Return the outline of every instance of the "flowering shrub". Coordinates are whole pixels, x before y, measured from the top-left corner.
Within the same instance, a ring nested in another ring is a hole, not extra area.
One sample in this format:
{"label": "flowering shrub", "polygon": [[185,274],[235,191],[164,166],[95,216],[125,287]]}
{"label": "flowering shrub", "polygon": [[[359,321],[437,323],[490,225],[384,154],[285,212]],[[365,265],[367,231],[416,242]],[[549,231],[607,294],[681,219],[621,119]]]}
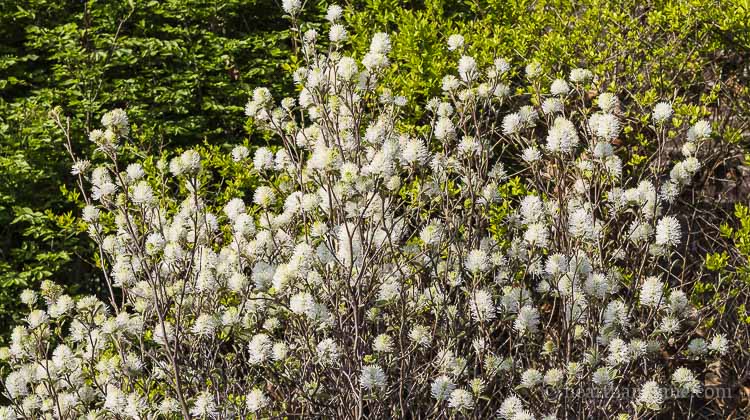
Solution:
{"label": "flowering shrub", "polygon": [[[301,93],[276,104],[269,89],[256,88],[245,113],[281,141],[281,149],[236,147],[231,155],[265,180],[253,193],[252,204],[235,197],[217,212],[203,183],[201,156],[192,149],[155,165],[123,162],[119,153],[130,132],[126,113],[118,108],[102,116],[102,128],[89,134],[104,162],[93,166],[70,150],[87,204],[82,215],[98,248],[109,295],[105,303],[92,296],[74,300],[52,282],[20,296],[29,309],[25,325],[15,327],[11,346],[1,353],[12,369],[4,378],[4,394],[12,403],[0,410],[0,418],[226,418],[303,416],[322,417],[455,417],[519,419],[648,415],[665,410],[688,413],[703,389],[700,374],[707,364],[726,353],[731,343],[721,334],[707,336],[697,329],[700,314],[690,305],[685,288],[691,274],[682,269],[683,217],[670,206],[700,169],[700,155],[711,134],[711,123],[701,120],[688,127],[673,126],[671,103],[661,102],[650,111],[651,139],[658,147],[648,174],[625,178],[615,141],[628,124],[615,93],[588,94],[603,87],[586,69],[572,69],[567,80],[547,78],[539,62],[528,63],[522,82],[509,79],[510,62],[498,57],[488,69],[460,52],[461,36],[449,38],[449,47],[457,56],[457,72],[442,79],[443,96],[427,102],[424,130],[403,131],[399,113],[406,101],[381,85],[380,75],[389,64],[390,36],[378,32],[361,60],[345,54],[346,28],[339,22],[341,8],[330,7],[328,34],[297,27],[305,63],[293,74]],[[284,0],[284,9],[294,17],[301,3]],[[680,161],[670,162],[667,151],[680,149]],[[318,40],[325,35],[331,43],[325,52]],[[65,130],[60,114],[52,115]]]}

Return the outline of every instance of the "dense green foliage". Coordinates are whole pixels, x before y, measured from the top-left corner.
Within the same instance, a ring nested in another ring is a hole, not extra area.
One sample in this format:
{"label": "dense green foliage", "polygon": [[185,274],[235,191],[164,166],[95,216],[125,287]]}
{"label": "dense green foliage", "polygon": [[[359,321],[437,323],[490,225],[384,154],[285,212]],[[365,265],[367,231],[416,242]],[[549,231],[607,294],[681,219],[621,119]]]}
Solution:
{"label": "dense green foliage", "polygon": [[[740,1],[716,2],[712,8],[702,1],[658,1],[654,2],[595,0],[580,2],[565,0],[502,2],[456,2],[436,0],[426,0],[423,7],[401,8],[398,0],[369,0],[355,7],[350,19],[360,49],[366,45],[374,32],[383,30],[394,33],[394,55],[399,58],[390,78],[394,91],[413,99],[421,99],[439,93],[441,76],[455,64],[445,46],[445,39],[452,34],[463,34],[466,39],[466,51],[474,57],[505,57],[520,67],[533,60],[550,66],[553,74],[564,75],[573,67],[587,67],[604,80],[611,81],[610,89],[629,93],[625,101],[635,101],[639,112],[652,106],[660,100],[682,97],[688,102],[703,105],[698,107],[678,106],[678,116],[696,118],[720,110],[723,119],[731,115],[737,120],[720,124],[721,134],[728,142],[740,142],[742,129],[748,128],[748,102],[740,99],[749,96],[747,63],[750,58],[750,4]],[[633,135],[633,146],[644,137]]]}
{"label": "dense green foliage", "polygon": [[62,146],[62,135],[47,117],[52,106],[60,106],[71,121],[75,147],[90,147],[85,138],[105,109],[122,106],[137,123],[134,137],[153,150],[205,143],[215,145],[240,142],[245,133],[241,111],[249,86],[264,84],[281,91],[289,88],[289,80],[283,79],[279,63],[290,55],[288,26],[279,7],[272,0],[236,0],[217,2],[206,0],[170,1],[70,1],[27,0],[0,2],[0,197],[0,223],[3,241],[0,245],[0,322],[3,332],[9,324],[19,290],[49,278],[89,290],[96,287],[89,261],[89,246],[79,234],[83,228],[76,222],[75,196],[64,188],[71,185],[69,160]]}

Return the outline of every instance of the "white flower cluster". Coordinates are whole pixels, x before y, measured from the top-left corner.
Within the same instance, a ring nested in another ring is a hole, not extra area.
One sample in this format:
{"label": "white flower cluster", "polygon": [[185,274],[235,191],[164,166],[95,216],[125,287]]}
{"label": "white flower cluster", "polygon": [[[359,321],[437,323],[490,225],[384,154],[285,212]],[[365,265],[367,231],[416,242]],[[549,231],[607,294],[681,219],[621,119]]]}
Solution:
{"label": "white flower cluster", "polygon": [[[317,47],[315,32],[301,32],[305,62],[294,74],[300,94],[276,104],[267,88],[256,88],[244,111],[283,142],[280,151],[260,148],[235,147],[231,158],[263,176],[261,186],[218,207],[201,183],[201,156],[191,149],[148,172],[138,163],[122,168],[115,145],[127,135],[127,117],[119,109],[104,115],[105,132],[91,135],[110,160],[86,173],[92,187],[83,216],[99,249],[110,298],[106,304],[91,296],[73,300],[57,286],[46,282],[40,293],[25,292],[21,300],[31,308],[25,323],[14,328],[11,346],[0,353],[13,369],[4,377],[4,394],[13,404],[0,409],[1,418],[224,418],[313,416],[322,418],[460,416],[518,419],[578,417],[582,407],[592,407],[583,392],[591,387],[631,386],[641,390],[631,401],[604,399],[590,416],[661,409],[669,398],[661,390],[670,383],[693,394],[701,391],[700,379],[686,367],[653,368],[661,356],[703,364],[726,353],[732,344],[719,334],[705,341],[694,332],[696,314],[680,285],[684,223],[666,210],[698,170],[699,145],[710,137],[710,124],[700,121],[686,132],[685,160],[672,166],[669,187],[659,183],[662,177],[644,180],[627,177],[613,141],[623,134],[622,104],[613,93],[601,93],[595,101],[586,96],[593,74],[576,68],[567,80],[554,79],[538,107],[511,95],[509,63],[501,58],[486,68],[465,53],[463,36],[450,36],[447,49],[456,53],[457,71],[443,80],[444,96],[427,103],[429,126],[416,133],[400,131],[403,99],[379,87],[381,71],[388,64],[389,36],[376,33],[362,62],[344,54],[339,45],[348,35],[339,21],[341,7],[329,7],[331,52],[325,56]],[[525,76],[538,86],[546,79],[542,64],[526,65]],[[653,111],[653,121],[665,125],[673,112],[660,103]],[[504,165],[530,167],[517,178],[509,180]],[[287,14],[299,14],[300,1],[283,1]],[[524,197],[505,192],[512,184],[529,192]],[[491,129],[500,118],[503,133]]]}

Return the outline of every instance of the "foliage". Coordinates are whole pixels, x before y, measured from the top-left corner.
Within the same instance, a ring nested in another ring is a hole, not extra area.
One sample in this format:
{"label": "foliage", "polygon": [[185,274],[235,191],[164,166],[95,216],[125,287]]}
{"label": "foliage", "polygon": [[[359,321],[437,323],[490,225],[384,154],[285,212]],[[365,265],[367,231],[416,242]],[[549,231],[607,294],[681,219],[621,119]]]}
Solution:
{"label": "foliage", "polygon": [[0,220],[3,241],[0,247],[0,335],[5,335],[12,315],[18,308],[16,297],[22,286],[38,285],[43,279],[54,279],[76,290],[96,291],[101,284],[91,266],[85,263],[93,249],[81,238],[79,222],[71,218],[80,205],[74,194],[63,190],[72,180],[59,131],[49,122],[48,113],[55,106],[61,106],[72,122],[73,143],[78,147],[86,144],[83,134],[91,131],[105,108],[124,107],[141,124],[134,128],[134,138],[147,152],[199,144],[219,145],[245,138],[244,121],[239,115],[248,85],[264,83],[284,92],[290,86],[280,71],[292,53],[287,24],[272,0],[234,0],[218,2],[205,0],[162,1],[70,1],[26,0],[1,2],[0,7],[0,69],[4,76],[0,83]]}
{"label": "foliage", "polygon": [[[376,31],[393,32],[393,65],[388,76],[394,93],[407,96],[411,103],[418,104],[438,92],[441,76],[455,65],[443,45],[451,34],[465,34],[465,52],[478,58],[505,57],[513,63],[543,62],[550,76],[560,76],[577,67],[586,67],[608,84],[604,88],[622,93],[621,99],[634,113],[627,118],[639,119],[657,102],[666,98],[674,101],[678,117],[693,120],[712,114],[718,120],[717,131],[725,141],[717,155],[727,156],[733,144],[749,142],[741,134],[750,128],[750,82],[750,30],[750,9],[746,0],[717,1],[708,6],[705,1],[693,0],[644,2],[632,1],[591,0],[583,2],[566,0],[526,0],[514,2],[483,0],[460,2],[441,0],[426,0],[423,6],[400,0],[368,0],[353,4],[346,20],[353,28],[353,43],[360,51]],[[653,152],[644,132],[637,128],[624,140],[629,149],[628,161],[636,165]],[[423,113],[417,107],[408,119],[413,122]]]}

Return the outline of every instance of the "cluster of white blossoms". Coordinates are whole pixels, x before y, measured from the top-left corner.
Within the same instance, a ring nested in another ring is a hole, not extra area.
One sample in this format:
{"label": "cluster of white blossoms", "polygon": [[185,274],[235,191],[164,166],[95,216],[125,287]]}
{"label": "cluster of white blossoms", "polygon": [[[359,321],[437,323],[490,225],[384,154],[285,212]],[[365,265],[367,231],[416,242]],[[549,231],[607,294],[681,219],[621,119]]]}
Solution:
{"label": "cluster of white blossoms", "polygon": [[[402,131],[400,112],[406,101],[381,85],[391,43],[387,34],[377,33],[362,61],[346,54],[340,6],[330,6],[330,46],[321,47],[315,30],[300,31],[304,63],[294,74],[300,95],[277,102],[266,88],[255,89],[245,113],[277,136],[279,147],[233,150],[232,159],[261,175],[261,186],[218,207],[201,183],[202,157],[191,149],[146,171],[146,165],[121,163],[117,150],[128,138],[128,119],[120,109],[105,115],[104,130],[90,135],[108,159],[91,170],[80,164],[75,169],[91,184],[83,217],[98,248],[109,297],[106,303],[92,297],[73,299],[52,283],[22,296],[30,311],[25,323],[14,328],[11,347],[0,350],[0,358],[10,365],[2,390],[12,404],[0,409],[0,418],[236,418],[259,417],[382,418],[460,416],[513,419],[634,416],[687,402],[673,399],[662,389],[673,385],[696,395],[702,390],[698,367],[726,353],[731,344],[721,335],[698,335],[697,315],[682,287],[683,218],[668,214],[670,206],[700,167],[697,158],[711,133],[710,123],[701,120],[690,128],[675,127],[685,158],[651,178],[630,178],[616,147],[627,123],[618,96],[604,91],[593,101],[588,92],[601,88],[587,69],[572,69],[567,80],[547,78],[540,63],[526,65],[525,74],[538,88],[539,102],[511,85],[524,84],[504,58],[470,57],[459,34],[448,38],[448,49],[456,53],[457,71],[443,80],[444,97],[428,101],[424,130]],[[655,106],[650,129],[656,142],[673,113],[668,103]],[[587,398],[589,389],[637,388],[631,400]],[[283,1],[287,14],[299,13],[300,1]]]}

